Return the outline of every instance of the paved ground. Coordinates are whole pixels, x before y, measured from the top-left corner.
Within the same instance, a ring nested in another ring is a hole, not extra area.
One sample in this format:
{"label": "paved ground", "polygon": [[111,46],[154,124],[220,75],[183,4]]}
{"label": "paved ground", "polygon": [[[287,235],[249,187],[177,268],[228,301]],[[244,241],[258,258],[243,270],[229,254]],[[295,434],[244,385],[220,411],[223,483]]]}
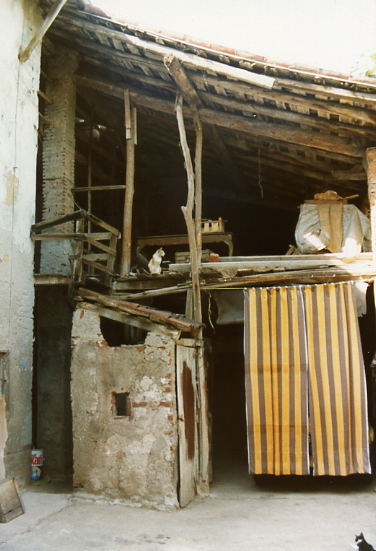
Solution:
{"label": "paved ground", "polygon": [[362,530],[371,543],[376,546],[376,495],[373,484],[348,480],[335,483],[329,481],[309,482],[295,481],[276,485],[275,481],[256,485],[251,477],[240,476],[236,479],[220,478],[213,486],[211,497],[205,499],[200,498],[183,510],[163,512],[132,508],[122,505],[113,505],[80,499],[61,489],[52,485],[33,488],[24,492],[26,514],[7,524],[0,525],[0,551],[94,551],[256,551],[344,551],[353,549],[355,533]]}

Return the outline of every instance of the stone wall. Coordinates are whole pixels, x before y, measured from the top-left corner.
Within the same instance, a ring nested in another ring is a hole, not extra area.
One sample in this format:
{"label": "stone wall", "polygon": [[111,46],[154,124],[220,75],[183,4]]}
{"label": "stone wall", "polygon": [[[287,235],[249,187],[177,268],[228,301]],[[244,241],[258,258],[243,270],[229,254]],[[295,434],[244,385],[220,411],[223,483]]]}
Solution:
{"label": "stone wall", "polygon": [[[47,123],[43,141],[43,220],[59,217],[74,211],[74,199],[71,191],[74,184],[75,150],[75,123],[76,89],[74,78],[74,73],[78,65],[77,54],[61,47],[58,52],[49,58],[47,67],[48,77],[46,92],[52,103],[47,104],[44,113]],[[72,275],[72,263],[70,258],[73,253],[71,241],[60,240],[58,241],[44,241],[41,245],[41,263],[40,272],[46,274],[55,274]],[[53,228],[57,232],[72,232],[74,228],[72,221]]]}
{"label": "stone wall", "polygon": [[[144,344],[109,347],[101,333],[99,315],[79,308],[74,314],[72,334],[72,394],[74,485],[83,491],[102,495],[112,499],[118,498],[145,505],[168,508],[177,506],[177,427],[175,392],[175,343],[171,338],[154,333],[148,333]],[[122,417],[116,414],[115,398],[114,393],[128,393],[128,414]]]}
{"label": "stone wall", "polygon": [[36,48],[27,62],[20,63],[18,59],[20,48],[25,46],[41,24],[41,16],[36,2],[17,0],[1,0],[0,5],[0,34],[3,38],[0,53],[1,76],[0,85],[0,282],[1,319],[0,324],[0,351],[7,353],[7,381],[4,385],[4,393],[6,400],[7,439],[4,459],[7,477],[16,476],[22,484],[30,478],[32,353],[33,349],[33,311],[34,295],[33,264],[34,248],[30,236],[30,226],[34,223],[35,201],[36,162],[38,139],[38,101],[37,92],[39,85],[40,61],[40,47]]}
{"label": "stone wall", "polygon": [[59,479],[70,479],[72,472],[72,428],[70,390],[70,372],[72,307],[69,299],[67,286],[38,286],[36,294],[36,333],[35,337],[36,349],[34,369],[35,373],[35,405],[34,414],[35,446],[44,450],[45,464],[44,472],[54,480]]}

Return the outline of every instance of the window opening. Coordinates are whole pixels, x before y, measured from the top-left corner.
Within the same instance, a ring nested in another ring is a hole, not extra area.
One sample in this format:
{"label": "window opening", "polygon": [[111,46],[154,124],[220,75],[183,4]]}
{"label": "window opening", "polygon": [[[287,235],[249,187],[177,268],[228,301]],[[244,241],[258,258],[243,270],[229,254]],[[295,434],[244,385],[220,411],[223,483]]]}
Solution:
{"label": "window opening", "polygon": [[113,391],[112,396],[113,415],[116,417],[130,417],[130,410],[129,393],[125,392],[118,393],[114,392]]}

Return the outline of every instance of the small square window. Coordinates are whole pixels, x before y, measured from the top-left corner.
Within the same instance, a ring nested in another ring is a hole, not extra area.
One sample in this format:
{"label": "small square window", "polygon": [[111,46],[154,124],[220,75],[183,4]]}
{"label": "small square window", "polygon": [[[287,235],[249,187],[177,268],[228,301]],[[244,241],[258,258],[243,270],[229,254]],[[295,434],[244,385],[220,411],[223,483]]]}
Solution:
{"label": "small square window", "polygon": [[112,405],[113,415],[116,417],[130,417],[130,406],[129,393],[125,392],[118,393],[114,392],[112,394]]}

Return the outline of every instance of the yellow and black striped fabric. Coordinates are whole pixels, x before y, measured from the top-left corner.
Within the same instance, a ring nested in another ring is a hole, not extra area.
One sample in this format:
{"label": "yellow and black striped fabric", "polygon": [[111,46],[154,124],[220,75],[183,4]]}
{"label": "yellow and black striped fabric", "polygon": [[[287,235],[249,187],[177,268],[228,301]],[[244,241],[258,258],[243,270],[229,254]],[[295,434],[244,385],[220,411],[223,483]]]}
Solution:
{"label": "yellow and black striped fabric", "polygon": [[255,474],[309,474],[309,433],[311,434],[314,475],[341,475],[370,472],[367,427],[367,403],[363,362],[357,317],[351,282],[338,284],[272,288],[246,289],[245,325],[246,388],[248,429],[249,471]]}
{"label": "yellow and black striped fabric", "polygon": [[297,286],[283,288],[252,288],[246,290],[245,325],[246,387],[248,430],[249,470],[253,474],[296,475],[309,474],[308,433],[308,381],[304,323],[304,310],[302,292]]}
{"label": "yellow and black striped fabric", "polygon": [[348,475],[354,473],[370,473],[366,384],[356,307],[351,281],[346,283],[308,286],[302,288],[304,297],[309,371],[310,407],[310,418],[314,475]]}

